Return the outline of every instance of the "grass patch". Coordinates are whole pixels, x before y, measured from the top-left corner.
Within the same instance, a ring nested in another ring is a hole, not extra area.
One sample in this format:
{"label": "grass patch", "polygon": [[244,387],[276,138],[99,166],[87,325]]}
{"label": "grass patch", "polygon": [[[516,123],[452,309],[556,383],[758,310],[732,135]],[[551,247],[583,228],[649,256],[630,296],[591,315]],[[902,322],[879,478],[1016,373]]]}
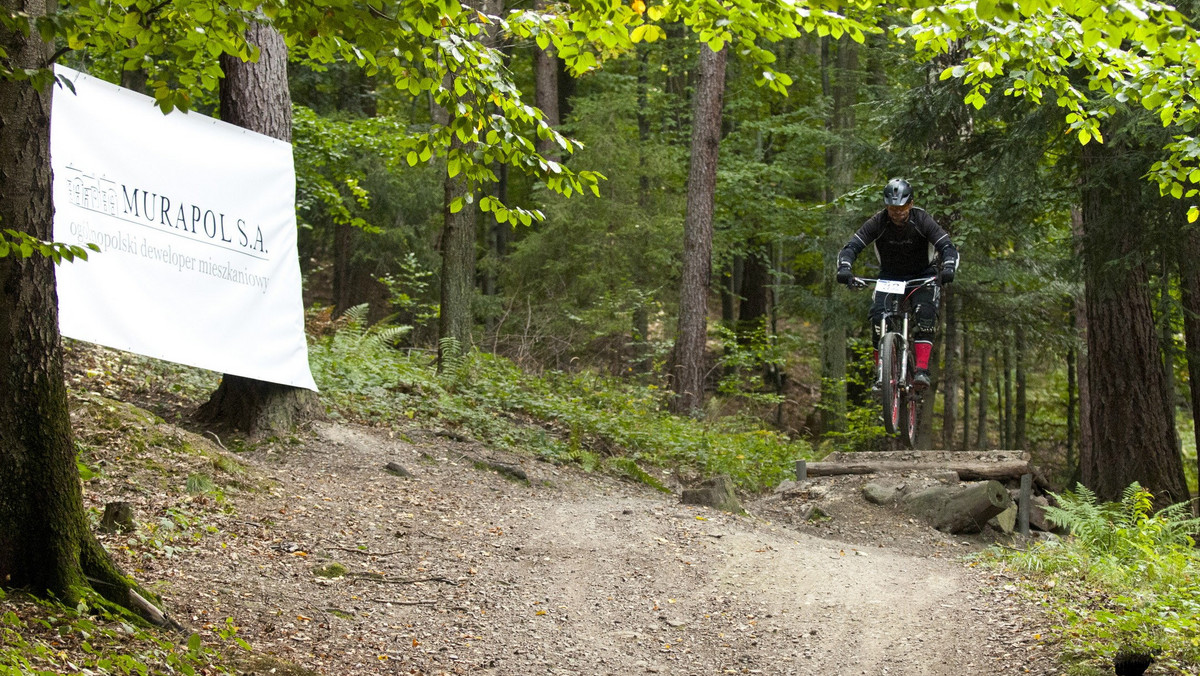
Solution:
{"label": "grass patch", "polygon": [[310,349],[310,360],[316,381],[339,415],[375,424],[400,424],[415,421],[427,427],[449,427],[494,447],[534,455],[559,464],[575,463],[589,470],[600,467],[613,468],[619,474],[654,485],[647,468],[686,469],[703,476],[728,474],[742,490],[762,491],[791,476],[796,459],[811,457],[807,442],[793,440],[747,415],[716,416],[701,420],[668,414],[668,393],[652,384],[641,384],[588,372],[528,374],[503,357],[472,351],[447,362],[439,375],[429,354],[399,352],[373,337],[378,333],[352,324],[316,342]]}
{"label": "grass patch", "polygon": [[1067,538],[1039,543],[1025,550],[992,549],[985,556],[1029,575],[1039,596],[1043,597],[1060,623],[1055,630],[1072,674],[1112,673],[1113,661],[1129,655],[1152,655],[1160,666],[1176,670],[1171,673],[1196,673],[1200,666],[1200,557],[1190,534],[1200,530],[1200,521],[1191,517],[1190,504],[1183,503],[1153,513],[1151,494],[1134,483],[1117,503],[1098,504],[1095,496],[1083,486],[1057,497],[1058,507],[1047,508],[1047,516],[1053,523],[1070,528],[1073,534]]}
{"label": "grass patch", "polygon": [[337,562],[330,562],[330,563],[318,566],[313,569],[313,574],[320,578],[332,579],[344,577],[348,571],[345,566]]}

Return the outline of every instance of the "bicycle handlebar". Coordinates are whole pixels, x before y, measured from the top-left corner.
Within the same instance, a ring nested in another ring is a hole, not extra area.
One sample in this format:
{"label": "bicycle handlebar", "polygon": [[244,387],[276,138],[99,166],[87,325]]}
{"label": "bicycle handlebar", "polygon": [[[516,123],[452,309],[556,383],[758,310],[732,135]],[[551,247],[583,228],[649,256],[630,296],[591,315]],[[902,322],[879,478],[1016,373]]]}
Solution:
{"label": "bicycle handlebar", "polygon": [[[863,288],[870,284],[876,283],[880,281],[900,281],[898,280],[886,280],[878,278],[869,278],[853,277],[851,281],[848,285],[851,289]],[[915,279],[905,281],[906,289],[919,287],[938,282],[937,275],[928,277]]]}

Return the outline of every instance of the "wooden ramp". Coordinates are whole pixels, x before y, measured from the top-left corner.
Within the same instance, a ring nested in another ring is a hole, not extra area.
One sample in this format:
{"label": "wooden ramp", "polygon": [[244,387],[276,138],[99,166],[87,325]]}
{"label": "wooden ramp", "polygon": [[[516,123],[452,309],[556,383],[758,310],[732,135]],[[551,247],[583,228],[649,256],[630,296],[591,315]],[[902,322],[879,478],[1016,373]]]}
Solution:
{"label": "wooden ramp", "polygon": [[835,452],[820,462],[797,463],[797,476],[803,471],[806,477],[815,477],[845,475],[887,474],[937,471],[956,472],[961,480],[970,481],[995,480],[1005,482],[1020,479],[1022,475],[1031,474],[1035,482],[1043,488],[1049,488],[1044,476],[1037,467],[1031,464],[1029,453],[1020,450],[952,451],[933,450],[919,451],[899,451],[849,453]]}

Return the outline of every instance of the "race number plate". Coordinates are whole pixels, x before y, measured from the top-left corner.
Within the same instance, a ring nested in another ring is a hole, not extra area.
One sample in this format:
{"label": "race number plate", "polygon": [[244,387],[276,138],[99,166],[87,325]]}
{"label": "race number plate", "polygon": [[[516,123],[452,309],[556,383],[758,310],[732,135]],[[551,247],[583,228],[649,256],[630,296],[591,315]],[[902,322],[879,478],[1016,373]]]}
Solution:
{"label": "race number plate", "polygon": [[881,293],[898,294],[903,294],[906,289],[906,282],[898,280],[878,280],[876,284],[876,291]]}

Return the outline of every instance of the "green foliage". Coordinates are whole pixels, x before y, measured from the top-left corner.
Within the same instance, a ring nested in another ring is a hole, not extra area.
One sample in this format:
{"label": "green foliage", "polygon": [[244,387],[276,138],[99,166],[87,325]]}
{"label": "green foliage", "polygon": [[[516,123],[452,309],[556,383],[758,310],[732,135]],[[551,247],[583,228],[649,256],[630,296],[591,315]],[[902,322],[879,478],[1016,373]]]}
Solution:
{"label": "green foliage", "polygon": [[2,229],[0,233],[0,259],[11,255],[20,258],[31,258],[35,253],[49,258],[56,264],[60,264],[65,260],[73,263],[77,258],[84,261],[88,260],[88,251],[100,252],[99,246],[93,243],[81,246],[56,242],[43,241],[26,233],[10,229]]}
{"label": "green foliage", "polygon": [[1200,520],[1192,517],[1189,503],[1180,503],[1153,513],[1152,495],[1135,483],[1128,487],[1119,502],[1098,504],[1095,495],[1082,486],[1056,497],[1058,505],[1047,509],[1047,517],[1056,524],[1072,529],[1068,539],[1042,542],[1024,550],[993,549],[991,555],[1020,570],[1036,574],[1042,590],[1052,590],[1051,605],[1064,624],[1056,630],[1067,649],[1067,658],[1090,664],[1110,663],[1116,653],[1141,652],[1155,655],[1158,662],[1188,673],[1200,666],[1200,561],[1191,535],[1200,530]]}
{"label": "green foliage", "polygon": [[[1114,3],[1074,0],[1066,2],[978,3],[924,7],[914,12],[912,25],[897,32],[913,39],[918,50],[928,55],[948,53],[952,45],[965,45],[968,53],[962,61],[944,67],[941,79],[959,78],[970,88],[963,101],[977,109],[982,108],[997,83],[1004,95],[1026,99],[1034,103],[1051,102],[1064,111],[1065,131],[1080,144],[1105,141],[1101,128],[1127,102],[1138,103],[1157,114],[1162,125],[1183,132],[1163,148],[1167,157],[1154,165],[1150,174],[1164,196],[1195,198],[1200,191],[1200,142],[1194,134],[1200,112],[1194,87],[1194,65],[1200,57],[1200,40],[1188,17],[1171,6],[1144,0]],[[1200,216],[1200,207],[1190,206],[1187,218],[1192,223]]]}
{"label": "green foliage", "polygon": [[230,675],[241,674],[230,651],[236,647],[250,651],[250,646],[238,636],[231,617],[214,629],[219,642],[205,641],[195,633],[183,644],[175,637],[145,628],[139,619],[116,610],[93,594],[76,608],[20,596],[7,597],[0,591],[0,600],[11,609],[0,616],[0,676],[48,676],[65,673],[89,673],[119,676],[145,676],[152,673]]}

